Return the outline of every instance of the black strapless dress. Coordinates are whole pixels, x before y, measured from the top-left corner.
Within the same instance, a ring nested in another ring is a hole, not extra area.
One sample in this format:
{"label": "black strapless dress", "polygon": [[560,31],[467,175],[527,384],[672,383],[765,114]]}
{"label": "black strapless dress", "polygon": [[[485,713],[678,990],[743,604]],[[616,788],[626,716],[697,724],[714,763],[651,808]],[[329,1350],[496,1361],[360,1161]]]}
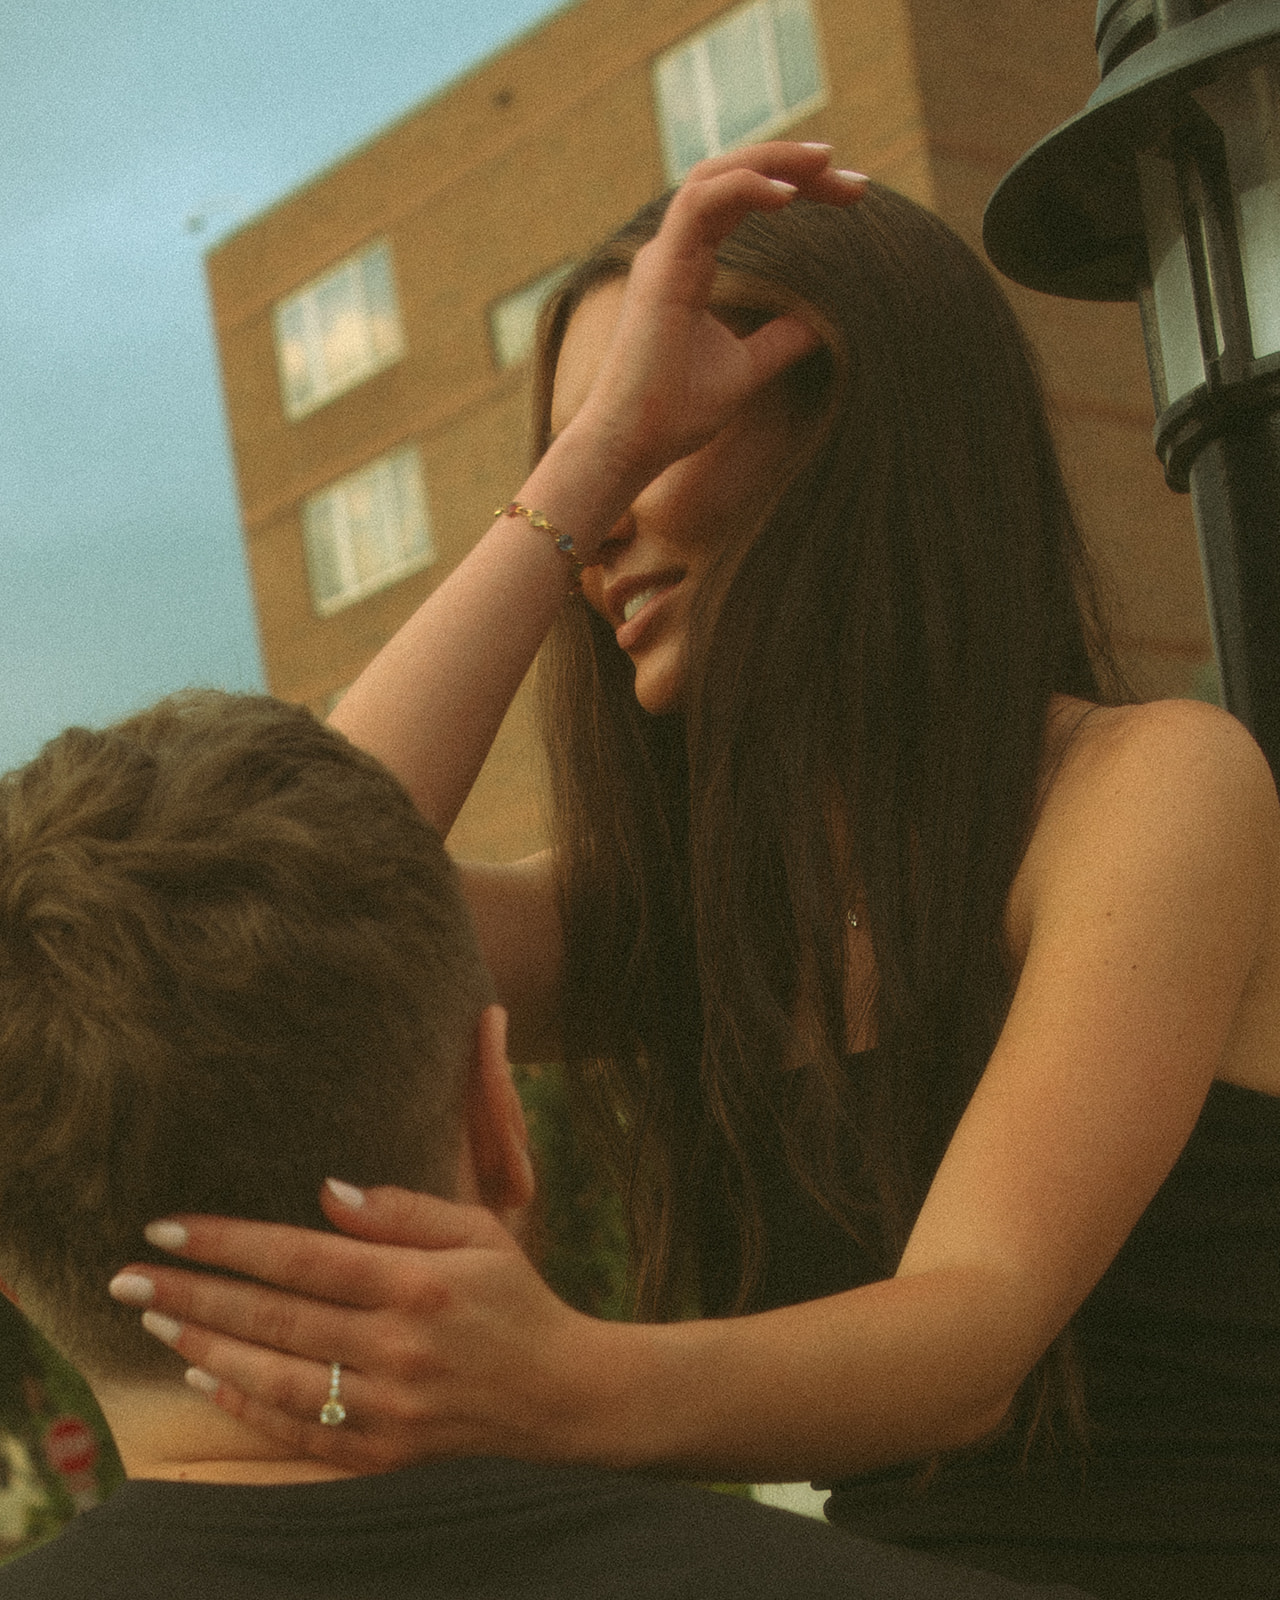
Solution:
{"label": "black strapless dress", "polygon": [[[1183,1154],[1120,1253],[1073,1320],[1093,1438],[1088,1460],[1037,1461],[1023,1468],[1015,1438],[948,1459],[926,1479],[913,1466],[836,1484],[827,1505],[828,1519],[864,1536],[909,1546],[1027,1581],[1070,1583],[1108,1600],[1280,1600],[1280,1099],[1216,1082]],[[783,1162],[766,1163],[761,1178],[769,1255],[753,1311],[814,1298],[869,1281],[874,1271],[865,1255],[792,1180]],[[703,1307],[713,1315],[730,1305],[738,1258],[730,1221],[708,1197]]]}

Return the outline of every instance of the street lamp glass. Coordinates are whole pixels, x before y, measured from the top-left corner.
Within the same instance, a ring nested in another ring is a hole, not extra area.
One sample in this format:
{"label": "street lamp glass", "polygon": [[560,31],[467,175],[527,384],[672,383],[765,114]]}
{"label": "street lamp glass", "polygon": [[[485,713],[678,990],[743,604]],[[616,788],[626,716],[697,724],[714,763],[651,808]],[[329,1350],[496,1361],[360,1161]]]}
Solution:
{"label": "street lamp glass", "polygon": [[1245,71],[1231,71],[1195,94],[1198,101],[1223,131],[1232,190],[1235,197],[1236,223],[1255,360],[1280,352],[1280,48],[1272,48]]}
{"label": "street lamp glass", "polygon": [[[1162,411],[1206,382],[1206,362],[1229,352],[1233,361],[1256,361],[1280,352],[1280,48],[1272,47],[1248,63],[1229,62],[1219,79],[1192,92],[1202,129],[1188,138],[1186,120],[1135,156],[1151,280],[1138,288],[1157,408]],[[1212,175],[1215,160],[1206,143],[1205,130],[1220,152],[1216,159],[1223,184]],[[1196,278],[1201,286],[1204,330],[1197,315]]]}
{"label": "street lamp glass", "polygon": [[1148,252],[1151,281],[1138,289],[1157,411],[1161,411],[1205,382],[1206,375],[1197,320],[1192,273],[1174,162],[1156,149],[1139,152],[1136,161]]}

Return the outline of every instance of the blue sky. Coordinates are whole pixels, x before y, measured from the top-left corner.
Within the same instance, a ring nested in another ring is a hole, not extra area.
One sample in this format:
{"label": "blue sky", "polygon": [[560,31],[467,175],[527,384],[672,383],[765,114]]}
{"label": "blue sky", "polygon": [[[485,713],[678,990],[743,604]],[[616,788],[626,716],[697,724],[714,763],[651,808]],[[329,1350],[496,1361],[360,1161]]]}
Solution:
{"label": "blue sky", "polygon": [[256,689],[262,684],[206,299],[202,255],[211,243],[556,8],[542,0],[187,0],[15,0],[0,9],[0,489],[0,771],[28,758],[45,739],[73,721],[99,725],[187,683]]}

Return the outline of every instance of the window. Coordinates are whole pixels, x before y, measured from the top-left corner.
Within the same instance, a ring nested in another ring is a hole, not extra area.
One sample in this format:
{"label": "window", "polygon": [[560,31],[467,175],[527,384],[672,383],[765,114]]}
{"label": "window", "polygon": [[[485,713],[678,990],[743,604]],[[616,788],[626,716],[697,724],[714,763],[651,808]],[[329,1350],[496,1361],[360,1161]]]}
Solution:
{"label": "window", "polygon": [[380,240],[277,304],[273,316],[283,404],[286,415],[294,421],[401,357],[402,341],[388,245]]}
{"label": "window", "polygon": [[408,447],[383,457],[306,500],[302,512],[305,554],[314,607],[324,617],[430,563],[434,557],[417,448]]}
{"label": "window", "polygon": [[700,159],[768,135],[820,105],[824,98],[809,0],[751,0],[656,60],[654,71],[655,94],[669,178],[676,182]]}
{"label": "window", "polygon": [[525,360],[532,351],[538,316],[545,302],[571,270],[571,264],[564,263],[493,303],[489,310],[490,337],[498,368],[505,368]]}

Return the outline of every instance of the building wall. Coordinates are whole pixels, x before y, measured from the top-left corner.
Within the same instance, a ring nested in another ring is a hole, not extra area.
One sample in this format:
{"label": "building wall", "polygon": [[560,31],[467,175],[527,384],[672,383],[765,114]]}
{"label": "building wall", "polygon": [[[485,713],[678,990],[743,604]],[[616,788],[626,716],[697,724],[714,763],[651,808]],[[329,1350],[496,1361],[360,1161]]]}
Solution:
{"label": "building wall", "polygon": [[[270,688],[322,710],[469,547],[526,474],[528,370],[495,368],[485,316],[490,302],[587,248],[665,185],[649,75],[654,57],[726,9],[722,0],[580,0],[416,110],[210,252],[208,267],[249,561]],[[812,0],[829,84],[826,105],[788,129],[789,136],[830,140],[839,158],[927,203],[977,244],[983,204],[1000,176],[1038,136],[1079,108],[1097,80],[1091,43],[1094,0]],[[1117,631],[1141,688],[1183,693],[1210,649],[1187,501],[1165,491],[1150,443],[1152,415],[1135,309],[1059,301],[1010,290],[1040,354],[1069,476],[1115,600]],[[304,569],[299,507],[306,496],[404,441],[420,445],[439,559],[432,566],[326,619],[313,614]],[[283,417],[270,318],[276,301],[378,236],[391,241],[405,337],[404,358],[295,423]],[[452,838],[458,849],[506,857],[536,846],[542,836],[528,691],[522,691]]]}
{"label": "building wall", "polygon": [[[1068,301],[1004,285],[1039,355],[1066,472],[1110,597],[1114,633],[1136,687],[1146,694],[1187,694],[1211,648],[1189,499],[1168,492],[1152,444],[1154,416],[1136,307]],[[929,132],[934,208],[979,249],[981,210],[1001,177],[1033,143],[1079,109],[1098,82],[1092,46],[1094,0],[1064,0],[1050,8],[1035,0],[1003,0],[988,6],[945,0],[911,0],[922,99]]]}

